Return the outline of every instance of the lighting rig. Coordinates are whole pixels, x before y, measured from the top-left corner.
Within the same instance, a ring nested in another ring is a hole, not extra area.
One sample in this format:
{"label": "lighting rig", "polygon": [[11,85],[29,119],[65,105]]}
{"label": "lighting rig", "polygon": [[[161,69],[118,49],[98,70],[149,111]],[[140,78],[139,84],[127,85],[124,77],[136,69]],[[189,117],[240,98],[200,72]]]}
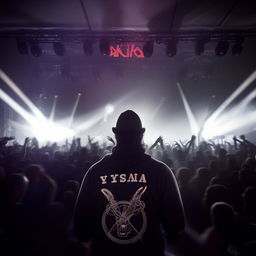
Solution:
{"label": "lighting rig", "polygon": [[17,42],[17,50],[22,55],[28,55],[30,51],[32,56],[39,57],[44,54],[41,46],[45,43],[52,44],[52,49],[56,56],[64,56],[67,52],[65,48],[65,43],[76,43],[81,45],[81,51],[87,56],[92,56],[93,54],[94,44],[98,44],[100,54],[104,56],[110,56],[111,52],[110,47],[114,45],[129,44],[140,44],[144,55],[144,57],[151,57],[153,54],[155,44],[163,44],[166,48],[166,56],[171,57],[176,56],[178,52],[177,49],[178,44],[185,41],[194,43],[195,55],[199,56],[204,54],[205,48],[205,44],[215,44],[215,55],[221,57],[226,55],[231,47],[232,56],[237,56],[241,54],[243,50],[243,42],[246,37],[256,37],[256,31],[220,31],[216,30],[212,31],[180,31],[170,34],[143,32],[97,32],[93,32],[80,30],[76,31],[72,30],[31,30],[3,31],[0,32],[0,37],[9,38],[15,38]]}

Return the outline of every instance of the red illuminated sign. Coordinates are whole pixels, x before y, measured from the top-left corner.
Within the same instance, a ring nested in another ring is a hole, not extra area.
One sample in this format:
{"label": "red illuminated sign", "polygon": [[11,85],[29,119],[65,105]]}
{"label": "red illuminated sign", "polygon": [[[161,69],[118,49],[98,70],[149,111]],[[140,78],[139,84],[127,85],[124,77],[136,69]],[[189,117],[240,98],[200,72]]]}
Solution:
{"label": "red illuminated sign", "polygon": [[110,52],[109,56],[114,57],[132,58],[133,57],[140,58],[144,58],[144,54],[142,50],[141,50],[139,46],[135,46],[134,44],[127,44],[129,45],[122,46],[122,48],[121,49],[120,45],[112,46],[110,46]]}

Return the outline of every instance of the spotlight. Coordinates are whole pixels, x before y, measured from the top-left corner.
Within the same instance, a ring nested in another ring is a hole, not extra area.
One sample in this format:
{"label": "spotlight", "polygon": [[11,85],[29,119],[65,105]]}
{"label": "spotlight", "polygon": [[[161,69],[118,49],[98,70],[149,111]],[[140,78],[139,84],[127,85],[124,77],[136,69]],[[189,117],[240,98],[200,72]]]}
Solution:
{"label": "spotlight", "polygon": [[168,57],[172,57],[176,55],[177,51],[177,40],[171,39],[173,40],[169,40],[167,41],[166,54]]}
{"label": "spotlight", "polygon": [[39,45],[38,42],[32,42],[31,45],[30,49],[31,53],[34,57],[40,57],[42,54],[42,50]]}
{"label": "spotlight", "polygon": [[219,41],[217,45],[215,50],[215,54],[218,56],[223,56],[227,53],[229,46],[229,42],[224,40],[220,40],[222,41]]}
{"label": "spotlight", "polygon": [[148,41],[144,44],[143,48],[143,52],[145,57],[151,57],[153,53],[154,43],[153,41]]}
{"label": "spotlight", "polygon": [[65,50],[64,45],[60,42],[54,42],[53,44],[53,48],[56,55],[59,56],[63,56],[65,52]]}
{"label": "spotlight", "polygon": [[93,45],[91,40],[86,40],[85,42],[84,40],[83,46],[83,50],[85,55],[88,56],[92,56],[93,52]]}
{"label": "spotlight", "polygon": [[205,44],[204,40],[200,39],[199,38],[196,42],[195,47],[195,51],[196,55],[200,56],[200,55],[204,53],[204,42]]}
{"label": "spotlight", "polygon": [[17,41],[17,46],[18,52],[22,55],[27,55],[29,51],[28,52],[28,47],[26,42],[24,41]]}
{"label": "spotlight", "polygon": [[232,48],[232,55],[237,56],[238,56],[242,53],[243,49],[243,46],[241,41],[238,41],[237,43],[236,41]]}
{"label": "spotlight", "polygon": [[114,109],[114,106],[110,104],[107,104],[105,108],[105,111],[108,116],[110,114],[113,113]]}
{"label": "spotlight", "polygon": [[100,53],[104,56],[108,56],[110,53],[110,46],[109,41],[105,39],[101,39],[100,42],[99,49],[100,47]]}

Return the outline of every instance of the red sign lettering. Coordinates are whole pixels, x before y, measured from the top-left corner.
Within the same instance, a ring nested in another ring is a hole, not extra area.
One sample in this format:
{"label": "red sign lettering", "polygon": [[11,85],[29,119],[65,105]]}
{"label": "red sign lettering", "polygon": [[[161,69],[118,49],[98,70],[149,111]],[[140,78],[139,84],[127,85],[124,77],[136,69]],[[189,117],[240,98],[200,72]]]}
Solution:
{"label": "red sign lettering", "polygon": [[133,57],[140,58],[144,58],[144,54],[140,47],[136,46],[133,44],[129,44],[124,47],[121,48],[120,45],[112,46],[110,46],[110,52],[109,56],[114,57],[132,58]]}

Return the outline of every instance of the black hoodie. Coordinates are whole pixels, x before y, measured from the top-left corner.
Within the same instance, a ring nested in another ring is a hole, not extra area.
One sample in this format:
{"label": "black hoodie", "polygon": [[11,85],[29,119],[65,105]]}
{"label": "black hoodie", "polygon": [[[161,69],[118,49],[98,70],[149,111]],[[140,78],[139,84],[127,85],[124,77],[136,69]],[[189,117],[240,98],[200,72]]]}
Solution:
{"label": "black hoodie", "polygon": [[177,184],[174,176],[169,168],[163,163],[152,158],[148,155],[141,151],[130,154],[115,149],[112,154],[106,156],[89,169],[84,178],[77,201],[74,218],[74,224],[75,234],[81,242],[92,241],[91,254],[99,256],[106,255],[155,255],[159,256],[164,255],[164,245],[161,226],[162,226],[167,236],[171,239],[181,230],[184,228],[184,218],[183,207]]}

